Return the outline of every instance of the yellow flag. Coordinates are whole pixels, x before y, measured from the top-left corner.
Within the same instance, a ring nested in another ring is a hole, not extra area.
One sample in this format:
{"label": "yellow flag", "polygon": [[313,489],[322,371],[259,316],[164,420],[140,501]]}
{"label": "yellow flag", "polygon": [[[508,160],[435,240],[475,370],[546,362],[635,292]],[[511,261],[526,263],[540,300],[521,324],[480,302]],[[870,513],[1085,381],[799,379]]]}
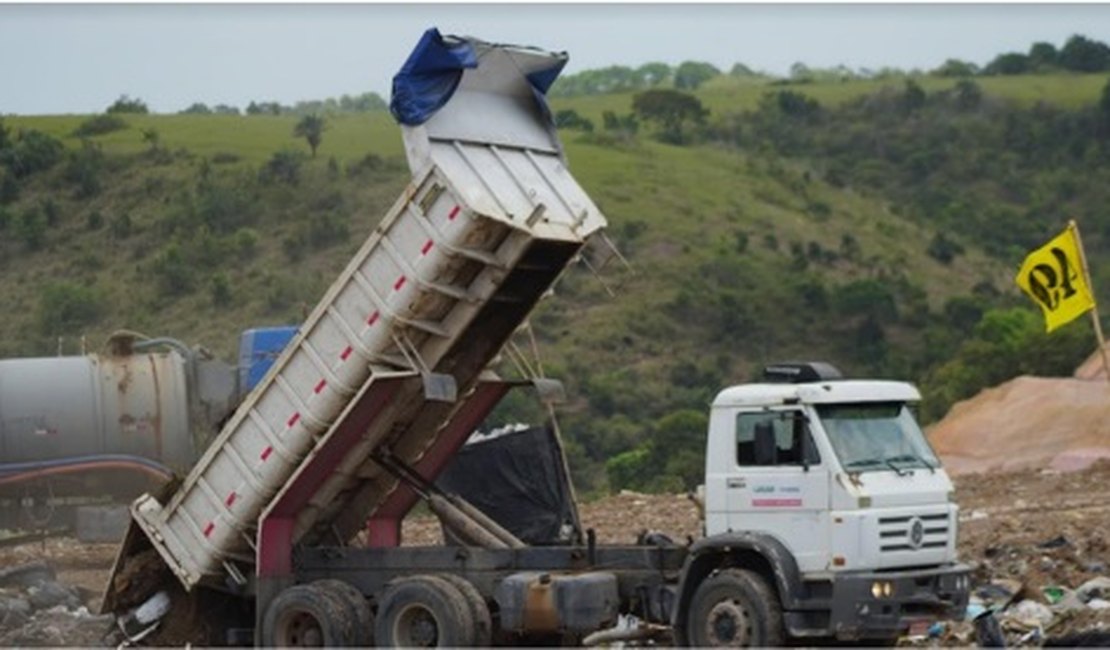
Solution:
{"label": "yellow flag", "polygon": [[1020,288],[1037,302],[1045,316],[1046,330],[1050,332],[1080,316],[1095,306],[1095,301],[1086,280],[1083,270],[1075,227],[1073,222],[1066,230],[1042,247],[1028,255],[1015,279]]}

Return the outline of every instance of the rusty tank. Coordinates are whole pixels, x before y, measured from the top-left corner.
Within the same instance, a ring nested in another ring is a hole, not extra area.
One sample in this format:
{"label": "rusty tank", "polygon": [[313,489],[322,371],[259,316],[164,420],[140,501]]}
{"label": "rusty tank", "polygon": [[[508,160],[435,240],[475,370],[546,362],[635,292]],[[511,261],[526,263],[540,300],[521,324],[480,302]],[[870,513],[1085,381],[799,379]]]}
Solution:
{"label": "rusty tank", "polygon": [[102,352],[76,356],[0,360],[0,525],[23,527],[67,504],[127,500],[188,470],[199,456],[219,421],[232,410],[237,394],[234,369],[170,339],[139,339],[129,336],[113,336]]}

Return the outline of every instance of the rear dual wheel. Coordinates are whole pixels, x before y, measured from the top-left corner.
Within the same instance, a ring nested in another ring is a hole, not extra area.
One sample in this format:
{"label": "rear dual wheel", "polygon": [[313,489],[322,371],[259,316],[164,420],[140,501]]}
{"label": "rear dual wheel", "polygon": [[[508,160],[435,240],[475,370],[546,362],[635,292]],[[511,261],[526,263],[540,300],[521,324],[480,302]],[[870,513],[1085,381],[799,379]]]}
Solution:
{"label": "rear dual wheel", "polygon": [[296,585],[282,591],[270,604],[263,618],[261,640],[264,647],[337,647],[349,645],[351,630],[351,623],[345,607],[322,591],[310,585]]}
{"label": "rear dual wheel", "polygon": [[488,609],[474,586],[459,577],[420,575],[395,581],[383,594],[375,620],[375,639],[380,645],[395,647],[467,647],[488,643],[490,629]]}
{"label": "rear dual wheel", "polygon": [[364,596],[356,588],[337,580],[324,580],[305,585],[298,585],[285,589],[272,601],[263,618],[261,640],[264,647],[363,647],[373,644],[371,610]]}

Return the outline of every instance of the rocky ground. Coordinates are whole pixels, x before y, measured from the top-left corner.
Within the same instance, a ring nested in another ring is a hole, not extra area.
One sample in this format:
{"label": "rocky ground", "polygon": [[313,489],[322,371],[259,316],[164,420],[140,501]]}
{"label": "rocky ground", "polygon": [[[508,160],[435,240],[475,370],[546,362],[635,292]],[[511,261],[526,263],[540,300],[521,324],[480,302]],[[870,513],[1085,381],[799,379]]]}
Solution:
{"label": "rocky ground", "polygon": [[[1008,474],[968,475],[957,477],[957,495],[962,509],[959,540],[961,557],[975,567],[976,594],[972,609],[992,607],[1001,632],[1011,644],[1110,644],[1110,544],[1104,539],[1110,525],[1110,462],[1103,461],[1085,470],[1068,473],[1028,470]],[[64,537],[0,549],[0,646],[67,645],[96,646],[111,623],[94,615],[116,550],[111,544],[80,544]],[[584,525],[595,529],[601,543],[631,543],[643,529],[660,530],[680,542],[701,532],[696,506],[685,496],[624,493],[580,506]],[[972,622],[934,627],[932,639],[905,640],[917,644],[965,644],[975,642]],[[429,517],[414,517],[405,523],[406,544],[437,543],[440,537],[438,524]]]}

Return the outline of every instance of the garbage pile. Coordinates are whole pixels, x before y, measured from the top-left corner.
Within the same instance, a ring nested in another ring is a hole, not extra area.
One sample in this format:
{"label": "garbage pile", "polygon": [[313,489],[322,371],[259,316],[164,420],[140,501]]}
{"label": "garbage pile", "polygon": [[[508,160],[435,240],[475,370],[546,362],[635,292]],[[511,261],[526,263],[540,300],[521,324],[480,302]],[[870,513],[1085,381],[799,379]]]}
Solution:
{"label": "garbage pile", "polygon": [[96,615],[87,609],[85,594],[78,588],[58,581],[54,570],[44,562],[34,562],[0,570],[0,647],[13,647],[101,646],[106,633],[112,629],[113,617]]}
{"label": "garbage pile", "polygon": [[1110,647],[1110,577],[1100,576],[1085,582],[1074,589],[1057,585],[1043,587],[1038,591],[1030,590],[1020,581],[1002,579],[979,585],[973,590],[964,620],[960,621],[935,623],[923,634],[905,637],[898,644],[902,646],[961,646],[976,645],[982,647]]}

